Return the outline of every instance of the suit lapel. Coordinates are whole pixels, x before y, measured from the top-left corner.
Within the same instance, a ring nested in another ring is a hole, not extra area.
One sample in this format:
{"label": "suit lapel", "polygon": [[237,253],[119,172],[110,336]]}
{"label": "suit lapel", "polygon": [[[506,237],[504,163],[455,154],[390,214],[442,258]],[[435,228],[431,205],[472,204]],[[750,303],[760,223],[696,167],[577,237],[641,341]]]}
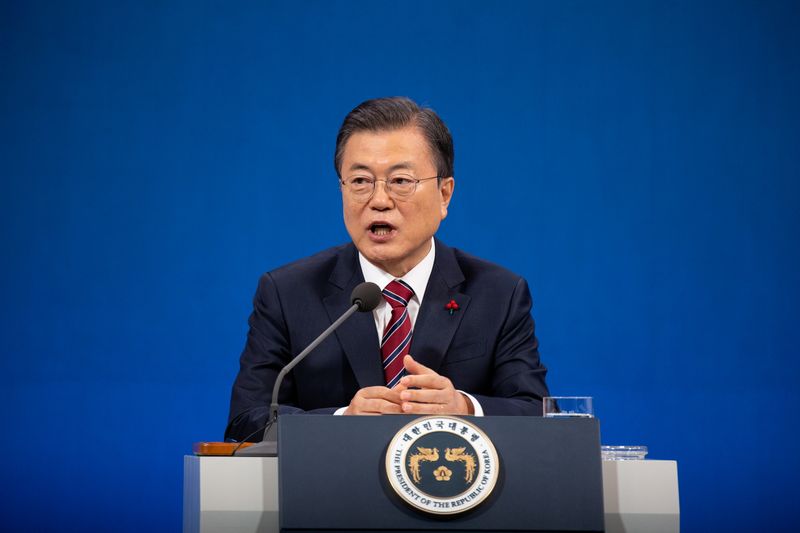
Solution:
{"label": "suit lapel", "polygon": [[[372,313],[357,312],[340,326],[335,334],[348,360],[360,387],[382,385],[384,382],[379,345],[374,319]],[[350,307],[350,295],[353,289],[364,280],[358,261],[358,256],[354,245],[350,244],[342,250],[329,280],[332,287],[331,293],[323,299],[326,310],[331,322],[335,320]]]}
{"label": "suit lapel", "polygon": [[[463,316],[468,310],[470,297],[458,291],[464,277],[452,249],[435,240],[436,250],[435,263],[428,282],[419,314],[416,320],[410,350],[411,355],[419,362],[435,371],[438,370]],[[453,299],[460,308],[452,314],[444,307]]]}

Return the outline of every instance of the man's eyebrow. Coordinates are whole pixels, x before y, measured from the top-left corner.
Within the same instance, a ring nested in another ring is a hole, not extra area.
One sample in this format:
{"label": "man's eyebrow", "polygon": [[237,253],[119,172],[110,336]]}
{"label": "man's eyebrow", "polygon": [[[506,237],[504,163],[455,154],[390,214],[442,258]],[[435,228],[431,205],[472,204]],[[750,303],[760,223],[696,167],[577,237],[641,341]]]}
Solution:
{"label": "man's eyebrow", "polygon": [[369,166],[362,164],[358,163],[354,163],[349,167],[349,171],[366,171],[371,172],[371,168]]}
{"label": "man's eyebrow", "polygon": [[[390,174],[398,170],[413,170],[415,166],[412,162],[407,161],[403,161],[395,164],[388,168],[388,173]],[[367,165],[360,163],[354,163],[349,167],[349,171],[366,171],[371,173],[372,169]]]}

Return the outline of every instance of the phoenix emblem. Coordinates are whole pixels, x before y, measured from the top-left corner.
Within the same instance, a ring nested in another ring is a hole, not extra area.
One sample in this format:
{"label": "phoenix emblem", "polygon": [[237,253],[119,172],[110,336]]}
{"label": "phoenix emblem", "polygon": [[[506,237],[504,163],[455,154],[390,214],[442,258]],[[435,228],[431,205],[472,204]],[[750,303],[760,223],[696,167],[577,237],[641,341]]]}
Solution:
{"label": "phoenix emblem", "polygon": [[415,483],[419,483],[421,479],[420,474],[420,463],[436,461],[439,459],[439,452],[438,448],[431,448],[417,447],[418,453],[412,454],[409,459],[409,467],[411,470],[413,479]]}
{"label": "phoenix emblem", "polygon": [[471,454],[465,453],[466,447],[462,447],[458,448],[447,448],[445,451],[445,459],[452,462],[463,462],[465,466],[465,480],[467,483],[471,483],[474,477],[476,466],[476,458]]}

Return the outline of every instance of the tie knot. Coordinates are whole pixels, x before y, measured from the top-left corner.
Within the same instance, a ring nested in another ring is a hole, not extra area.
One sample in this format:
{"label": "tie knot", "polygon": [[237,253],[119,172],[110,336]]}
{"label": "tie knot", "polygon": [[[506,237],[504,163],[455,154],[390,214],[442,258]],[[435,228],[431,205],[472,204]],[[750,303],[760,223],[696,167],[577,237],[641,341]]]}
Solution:
{"label": "tie knot", "polygon": [[401,280],[394,280],[389,283],[383,291],[383,296],[392,308],[403,307],[407,306],[408,302],[415,292],[413,290],[408,284]]}

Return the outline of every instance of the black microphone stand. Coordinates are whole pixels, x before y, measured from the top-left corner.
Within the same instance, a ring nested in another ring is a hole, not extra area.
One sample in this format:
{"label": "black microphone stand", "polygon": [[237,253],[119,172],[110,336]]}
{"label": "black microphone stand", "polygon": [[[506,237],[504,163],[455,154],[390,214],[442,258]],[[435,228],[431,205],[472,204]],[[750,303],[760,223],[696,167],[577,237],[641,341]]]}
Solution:
{"label": "black microphone stand", "polygon": [[333,323],[296,357],[279,372],[273,388],[269,417],[262,442],[246,447],[240,448],[235,452],[235,456],[243,456],[276,457],[278,453],[278,396],[280,385],[287,374],[347,319],[354,313],[363,307],[362,299],[355,299],[352,306],[340,317]]}

